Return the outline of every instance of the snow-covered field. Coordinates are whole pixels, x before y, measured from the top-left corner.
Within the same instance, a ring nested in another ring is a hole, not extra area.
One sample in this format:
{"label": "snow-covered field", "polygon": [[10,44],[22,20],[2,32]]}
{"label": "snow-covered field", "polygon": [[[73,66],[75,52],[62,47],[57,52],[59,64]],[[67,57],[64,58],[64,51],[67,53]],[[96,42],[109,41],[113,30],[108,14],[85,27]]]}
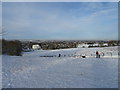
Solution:
{"label": "snow-covered field", "polygon": [[[21,56],[9,56],[3,55],[2,60],[2,84],[3,88],[117,88],[118,86],[118,48],[116,47],[107,47],[105,48],[74,48],[70,49],[50,50],[41,50],[30,52],[26,52]],[[97,50],[102,53],[101,54],[101,58],[95,58],[95,53]],[[81,54],[82,55],[85,54],[87,58],[81,58]],[[61,54],[59,58],[58,55]]]}
{"label": "snow-covered field", "polygon": [[2,56],[0,54],[0,89],[2,89]]}

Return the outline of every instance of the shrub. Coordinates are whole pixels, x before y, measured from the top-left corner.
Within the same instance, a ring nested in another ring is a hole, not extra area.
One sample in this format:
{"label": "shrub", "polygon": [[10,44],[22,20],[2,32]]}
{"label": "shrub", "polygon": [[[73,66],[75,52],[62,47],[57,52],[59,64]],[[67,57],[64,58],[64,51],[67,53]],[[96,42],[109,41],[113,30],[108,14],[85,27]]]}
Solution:
{"label": "shrub", "polygon": [[13,41],[2,40],[2,54],[12,55],[13,57],[13,55],[20,56],[22,55],[22,46],[21,42],[17,40]]}

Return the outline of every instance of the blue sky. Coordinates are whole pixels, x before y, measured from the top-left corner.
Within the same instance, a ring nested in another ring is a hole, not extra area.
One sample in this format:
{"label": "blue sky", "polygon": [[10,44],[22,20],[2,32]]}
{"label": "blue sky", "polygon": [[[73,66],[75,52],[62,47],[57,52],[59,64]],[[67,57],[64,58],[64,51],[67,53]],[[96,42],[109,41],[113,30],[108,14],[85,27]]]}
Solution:
{"label": "blue sky", "polygon": [[4,29],[7,32],[4,36],[5,39],[32,39],[51,40],[55,39],[70,40],[106,40],[110,39],[114,40],[118,39],[118,3],[116,2],[15,2],[3,2],[2,7],[2,22]]}

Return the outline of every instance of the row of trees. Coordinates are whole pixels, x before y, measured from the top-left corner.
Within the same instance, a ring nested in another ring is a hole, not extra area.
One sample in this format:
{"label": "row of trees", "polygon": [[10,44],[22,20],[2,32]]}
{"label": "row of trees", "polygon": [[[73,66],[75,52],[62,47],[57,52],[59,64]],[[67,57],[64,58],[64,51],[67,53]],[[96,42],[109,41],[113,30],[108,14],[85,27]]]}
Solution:
{"label": "row of trees", "polygon": [[[30,48],[28,49],[32,49],[32,45],[37,44],[39,44],[43,50],[50,50],[59,49],[72,48],[76,48],[79,42],[77,41],[51,41],[45,42],[47,41],[43,42],[31,42],[27,41],[23,42],[22,41],[14,40],[10,41],[6,40],[2,39],[4,40],[0,40],[0,44],[2,41],[2,47],[1,48],[3,49],[0,49],[2,53],[3,54],[12,55],[21,56],[22,54],[23,49]],[[112,41],[108,41],[106,42],[110,45],[108,46],[113,46],[118,45],[118,41],[114,41],[110,40]],[[98,42],[101,43],[105,43],[103,42]],[[91,43],[90,40],[89,43]]]}
{"label": "row of trees", "polygon": [[[72,48],[76,48],[78,44],[83,43],[92,44],[96,43],[96,42],[100,44],[100,47],[102,47],[104,43],[107,43],[109,47],[110,46],[114,46],[118,45],[118,41],[116,40],[112,40],[110,41],[85,41],[81,42],[77,41],[50,41],[38,42],[40,41],[36,42],[31,42],[27,41],[23,42],[22,43],[23,48],[27,48],[32,49],[32,45],[36,44],[40,45],[43,50],[50,50],[59,49]],[[92,47],[99,47],[97,46],[89,46]]]}
{"label": "row of trees", "polygon": [[36,44],[40,45],[40,47],[44,50],[50,50],[59,49],[72,48],[76,48],[76,45],[78,44],[71,42],[66,42],[68,41],[64,42],[60,41],[56,42],[57,41],[53,42],[43,42],[39,43],[31,42],[22,42],[22,44],[23,48],[27,48],[31,49],[32,47],[32,45]]}
{"label": "row of trees", "polygon": [[64,42],[60,41],[62,42],[57,41],[59,42],[54,42],[42,43],[40,44],[41,48],[47,50],[60,49],[71,48],[75,48],[76,46],[77,45],[72,42]]}
{"label": "row of trees", "polygon": [[1,46],[2,49],[1,50],[2,54],[10,55],[15,56],[13,55],[17,56],[21,56],[24,49],[27,48],[32,49],[32,45],[37,44],[39,44],[43,50],[51,50],[58,49],[71,48],[75,48],[76,47],[76,43],[70,42],[66,42],[68,41],[64,42],[60,41],[56,42],[44,42],[40,43],[28,42],[23,42],[16,40],[8,41],[10,40],[1,39],[3,40],[0,40],[2,43],[2,48]]}

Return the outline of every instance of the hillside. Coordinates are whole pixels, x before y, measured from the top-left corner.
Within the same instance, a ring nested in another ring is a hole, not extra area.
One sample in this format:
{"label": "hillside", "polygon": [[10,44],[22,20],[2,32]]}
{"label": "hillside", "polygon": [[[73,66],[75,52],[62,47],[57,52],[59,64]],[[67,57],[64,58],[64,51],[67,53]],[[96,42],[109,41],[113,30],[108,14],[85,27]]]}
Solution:
{"label": "hillside", "polygon": [[[118,57],[117,55],[118,51],[117,47],[108,47],[104,48],[74,48],[68,49],[48,50],[39,50],[31,52],[27,52],[23,53],[23,56],[11,56],[3,55],[2,70],[3,70],[2,74],[3,82],[3,88],[117,88],[118,86]],[[97,51],[101,52],[101,58],[95,58],[95,52]],[[81,54],[85,54],[87,58],[81,58]],[[60,53],[60,57],[58,57],[59,55]],[[103,55],[104,52],[104,57]]]}

